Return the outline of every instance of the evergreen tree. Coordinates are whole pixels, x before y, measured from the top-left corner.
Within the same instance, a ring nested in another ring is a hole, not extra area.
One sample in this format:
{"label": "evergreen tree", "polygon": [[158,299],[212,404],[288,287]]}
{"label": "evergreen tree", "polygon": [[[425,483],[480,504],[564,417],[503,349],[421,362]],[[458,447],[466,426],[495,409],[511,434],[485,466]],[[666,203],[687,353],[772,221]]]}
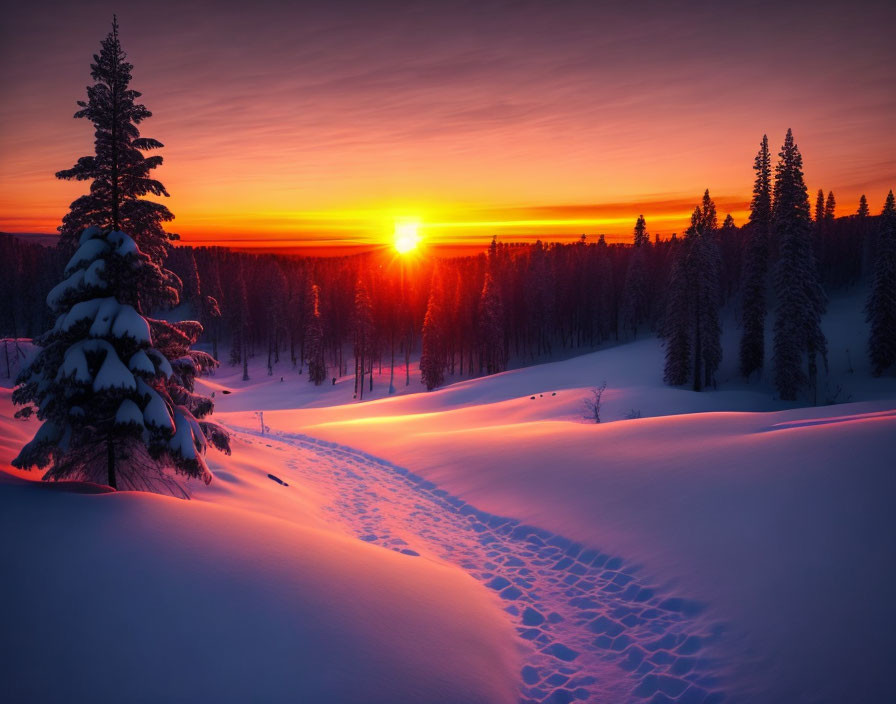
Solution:
{"label": "evergreen tree", "polygon": [[442,289],[440,276],[438,269],[434,274],[422,330],[422,350],[420,363],[421,379],[429,391],[443,385],[446,365],[445,348],[447,332],[444,328],[444,313],[442,301]]}
{"label": "evergreen tree", "polygon": [[649,244],[649,234],[646,227],[646,221],[642,213],[637,219],[634,231],[634,246],[639,247],[644,244]]}
{"label": "evergreen tree", "polygon": [[95,155],[81,157],[73,167],[56,173],[57,179],[91,181],[90,193],[75,199],[59,230],[61,234],[60,245],[69,253],[75,250],[80,233],[88,226],[97,226],[131,233],[141,250],[157,263],[163,262],[171,241],[178,236],[164,231],[163,223],[172,220],[174,216],[164,205],[142,198],[147,195],[169,196],[163,184],[150,176],[151,171],[162,164],[162,156],[144,156],[143,152],[157,149],[163,146],[158,140],[140,136],[138,125],[153,114],[144,105],[135,102],[142,94],[129,88],[132,66],[128,61],[119,41],[117,19],[113,19],[112,30],[102,42],[100,51],[91,65],[91,75],[96,84],[87,88],[87,101],[77,101],[80,108],[73,117],[90,119],[95,129]]}
{"label": "evergreen tree", "polygon": [[823,189],[818,189],[816,198],[815,211],[815,222],[818,224],[822,223],[824,219],[825,205],[825,198]]}
{"label": "evergreen tree", "polygon": [[834,220],[835,218],[836,201],[833,192],[829,191],[825,202],[824,213],[824,217],[825,221],[830,222]]}
{"label": "evergreen tree", "polygon": [[772,208],[771,193],[771,159],[768,146],[768,137],[764,135],[754,163],[755,178],[751,203],[745,252],[742,315],[743,331],[740,344],[740,373],[746,377],[762,369],[764,362],[764,334],[767,309],[767,286]]}
{"label": "evergreen tree", "polygon": [[364,379],[368,363],[372,368],[373,346],[373,334],[374,328],[371,299],[366,285],[360,278],[356,285],[352,324],[353,332],[353,347],[356,367],[355,392],[362,400],[364,392]]}
{"label": "evergreen tree", "polygon": [[680,386],[691,379],[695,392],[715,383],[715,376],[721,361],[721,327],[719,317],[720,296],[719,283],[720,261],[716,239],[718,226],[715,206],[707,189],[700,206],[696,207],[691,219],[691,225],[676,253],[667,294],[667,305],[662,334],[665,339],[666,356],[664,378],[667,383]]}
{"label": "evergreen tree", "polygon": [[870,326],[868,349],[874,375],[878,376],[896,363],[896,205],[892,189],[888,194],[879,222],[877,247],[872,286],[866,307],[866,319]]}
{"label": "evergreen tree", "polygon": [[310,292],[305,298],[307,309],[305,316],[305,359],[308,367],[309,381],[319,386],[326,379],[327,371],[325,362],[322,319],[320,307],[320,288],[315,284],[310,287]]}
{"label": "evergreen tree", "polygon": [[499,290],[490,272],[487,272],[480,298],[479,305],[480,367],[484,367],[487,374],[499,373],[505,369],[504,348],[504,313]]}
{"label": "evergreen tree", "polygon": [[870,223],[870,211],[866,196],[862,193],[856,215],[857,216],[858,234],[861,242],[859,249],[855,255],[857,262],[857,269],[860,274],[865,271],[873,271],[875,255],[876,234]]}
{"label": "evergreen tree", "polygon": [[530,343],[534,346],[536,356],[544,353],[550,354],[551,348],[549,328],[554,316],[555,291],[550,264],[547,254],[548,248],[538,239],[531,248],[530,253],[528,280],[526,291],[528,314],[528,321],[530,328]]}
{"label": "evergreen tree", "polygon": [[[799,389],[808,383],[814,398],[816,391],[817,367],[817,355],[821,355],[826,364],[826,341],[820,327],[820,320],[826,304],[826,298],[820,283],[811,238],[811,227],[808,195],[803,176],[801,154],[793,138],[792,131],[788,129],[775,171],[774,200],[772,219],[773,233],[778,242],[779,256],[774,272],[773,282],[777,301],[774,337],[775,384],[781,398],[785,400],[795,400]],[[808,372],[804,372],[802,364],[805,357],[808,362]]]}
{"label": "evergreen tree", "polygon": [[633,249],[628,265],[623,293],[622,312],[622,322],[623,328],[631,331],[633,336],[637,337],[638,327],[650,318],[650,298],[649,264],[650,242],[644,217],[640,215],[637,220],[634,230]]}
{"label": "evergreen tree", "polygon": [[[199,420],[213,411],[211,400],[193,393],[194,377],[217,363],[207,354],[188,349],[202,331],[198,322],[170,323],[146,318],[140,311],[142,293],[167,290],[163,270],[123,232],[86,228],[59,284],[50,291],[46,302],[58,316],[52,329],[36,340],[40,352],[19,376],[13,396],[14,403],[25,406],[17,415],[30,415],[34,408],[43,425],[12,462],[20,468],[48,468],[44,480],[77,480],[106,483],[114,488],[157,491],[187,496],[166,469],[209,482],[212,476],[203,459],[208,440],[229,453],[227,433],[215,424]],[[176,293],[168,302],[176,303]]]}
{"label": "evergreen tree", "polygon": [[234,327],[234,341],[231,351],[231,364],[242,363],[243,369],[242,381],[250,380],[248,369],[249,347],[249,329],[250,317],[247,284],[243,265],[241,260],[237,268],[236,287],[237,302],[236,309],[236,323]]}
{"label": "evergreen tree", "polygon": [[692,368],[691,361],[693,352],[691,330],[691,279],[687,254],[684,250],[689,244],[677,244],[666,293],[666,308],[660,333],[664,343],[665,353],[664,378],[665,383],[676,386],[686,385]]}
{"label": "evergreen tree", "polygon": [[721,326],[719,314],[721,292],[720,287],[721,262],[717,240],[718,228],[715,205],[707,189],[704,194],[701,208],[693,213],[689,235],[692,239],[692,251],[695,269],[695,329],[694,390],[699,392],[703,387],[715,384],[715,375],[720,365],[722,356],[721,339]]}
{"label": "evergreen tree", "polygon": [[610,337],[615,328],[616,318],[614,301],[615,295],[615,289],[612,263],[605,238],[602,233],[598,239],[595,250],[596,289],[594,293],[597,299],[593,308],[595,317],[593,325],[597,333],[597,340],[601,342]]}
{"label": "evergreen tree", "polygon": [[729,213],[725,218],[717,234],[717,238],[721,262],[720,279],[720,289],[722,293],[722,300],[723,304],[728,302],[740,285],[741,277],[743,247],[741,240],[741,233],[734,220],[733,216]]}

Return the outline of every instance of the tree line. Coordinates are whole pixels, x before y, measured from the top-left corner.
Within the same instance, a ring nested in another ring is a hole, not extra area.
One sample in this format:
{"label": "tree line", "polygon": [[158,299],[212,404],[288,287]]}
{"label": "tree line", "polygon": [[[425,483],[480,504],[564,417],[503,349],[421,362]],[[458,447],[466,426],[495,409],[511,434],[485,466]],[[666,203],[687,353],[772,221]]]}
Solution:
{"label": "tree line", "polygon": [[[359,399],[371,390],[375,371],[390,370],[390,386],[411,384],[411,361],[420,356],[420,378],[427,388],[437,388],[451,375],[493,374],[509,367],[656,332],[666,348],[665,380],[672,385],[712,386],[721,360],[721,308],[734,307],[741,326],[740,367],[745,377],[755,376],[773,359],[777,389],[784,399],[811,385],[826,351],[819,324],[825,301],[824,291],[848,288],[867,278],[875,280],[868,318],[873,323],[872,357],[878,373],[892,365],[890,314],[894,288],[890,250],[894,236],[891,198],[881,216],[871,216],[864,200],[853,215],[836,217],[832,206],[815,218],[808,217],[808,197],[792,162],[774,178],[765,138],[757,159],[757,178],[749,221],[739,228],[729,216],[719,225],[714,203],[708,191],[697,205],[688,230],[665,240],[650,236],[645,218],[636,218],[631,243],[607,243],[603,236],[570,243],[503,243],[496,240],[479,256],[410,259],[381,252],[322,258],[240,252],[218,247],[172,247],[165,262],[189,309],[180,311],[202,323],[202,341],[216,359],[242,367],[248,379],[250,359],[261,357],[268,374],[286,361],[318,385],[352,372]],[[0,237],[0,252],[10,274],[4,281],[13,295],[0,323],[5,336],[33,336],[53,321],[42,299],[58,277],[62,259],[56,249]],[[772,359],[766,359],[766,316],[775,315]],[[798,162],[796,145],[788,138],[787,159]]]}

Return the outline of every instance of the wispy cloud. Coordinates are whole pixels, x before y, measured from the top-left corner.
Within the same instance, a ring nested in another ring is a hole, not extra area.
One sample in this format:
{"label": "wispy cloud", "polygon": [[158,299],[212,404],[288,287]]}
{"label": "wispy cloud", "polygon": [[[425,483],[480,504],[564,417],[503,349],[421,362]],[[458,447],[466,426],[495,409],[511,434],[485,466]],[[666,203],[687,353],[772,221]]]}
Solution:
{"label": "wispy cloud", "polygon": [[[566,220],[569,227],[611,228],[642,211],[667,232],[707,187],[731,200],[719,209],[741,212],[750,189],[752,156],[764,131],[776,145],[791,125],[805,154],[807,178],[849,202],[865,190],[873,200],[893,184],[896,135],[891,128],[896,99],[887,87],[896,54],[889,29],[896,19],[893,3],[711,3],[543,1],[274,3],[200,2],[163,2],[120,12],[124,45],[135,64],[134,83],[154,113],[144,131],[166,143],[160,176],[169,188],[178,228],[190,236],[278,231],[284,236],[317,238],[325,224],[296,222],[300,213],[416,208],[447,213],[452,223]],[[70,118],[88,77],[88,61],[105,31],[111,10],[104,0],[77,3],[21,4],[7,11],[0,33],[0,84],[5,97],[0,110],[0,227],[41,222],[51,231],[82,184],[59,184],[51,175],[92,148],[90,128]],[[369,221],[358,221],[356,237],[371,237]]]}

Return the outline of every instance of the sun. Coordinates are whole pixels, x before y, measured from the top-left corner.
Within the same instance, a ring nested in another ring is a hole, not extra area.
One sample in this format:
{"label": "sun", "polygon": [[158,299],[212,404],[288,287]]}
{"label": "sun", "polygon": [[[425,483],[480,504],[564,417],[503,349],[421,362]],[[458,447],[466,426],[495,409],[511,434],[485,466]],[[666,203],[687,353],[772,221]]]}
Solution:
{"label": "sun", "polygon": [[393,243],[396,250],[399,254],[408,254],[417,248],[420,242],[421,238],[419,234],[419,223],[415,221],[404,221],[395,223],[394,239]]}

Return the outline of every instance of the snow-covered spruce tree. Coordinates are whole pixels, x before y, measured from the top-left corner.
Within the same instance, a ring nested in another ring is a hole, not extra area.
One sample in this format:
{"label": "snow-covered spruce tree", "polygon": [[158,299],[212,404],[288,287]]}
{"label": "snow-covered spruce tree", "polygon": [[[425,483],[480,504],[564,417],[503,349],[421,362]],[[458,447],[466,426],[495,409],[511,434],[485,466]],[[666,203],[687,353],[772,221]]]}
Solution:
{"label": "snow-covered spruce tree", "polygon": [[208,441],[229,453],[228,434],[215,424],[200,420],[213,410],[211,400],[193,393],[194,376],[217,363],[208,354],[189,350],[202,328],[195,322],[171,324],[146,318],[140,312],[141,293],[160,291],[174,304],[177,292],[166,288],[163,270],[138,248],[134,240],[122,232],[89,228],[81,235],[79,247],[65,268],[64,279],[48,294],[47,303],[58,316],[53,328],[35,341],[41,350],[19,376],[13,398],[27,416],[36,406],[37,416],[43,423],[32,441],[26,444],[12,463],[19,468],[48,467],[44,480],[81,480],[107,484],[115,488],[187,495],[167,470],[208,481],[212,478],[203,458]]}
{"label": "snow-covered spruce tree", "polygon": [[326,378],[327,372],[324,353],[323,326],[320,308],[320,290],[318,285],[314,284],[310,288],[308,294],[305,298],[306,305],[304,338],[305,358],[308,369],[308,379],[316,385],[321,385]]}
{"label": "snow-covered spruce tree", "polygon": [[[799,389],[808,384],[815,399],[817,372],[817,355],[821,355],[826,364],[827,343],[819,324],[826,305],[826,297],[820,283],[811,237],[812,230],[808,194],[802,172],[802,156],[793,138],[792,132],[789,128],[775,170],[774,201],[772,215],[772,230],[778,246],[778,259],[772,276],[777,301],[774,328],[774,377],[777,390],[782,400],[795,400]],[[803,371],[803,359],[808,359],[808,372]]]}
{"label": "snow-covered spruce tree", "polygon": [[650,316],[649,254],[650,250],[650,244],[645,218],[641,214],[637,219],[634,231],[633,249],[628,265],[622,299],[622,328],[630,331],[635,338],[639,328]]}
{"label": "snow-covered spruce tree", "polygon": [[868,349],[874,375],[878,376],[896,363],[896,204],[892,189],[888,194],[879,222],[879,230],[871,291],[866,306],[866,318],[870,326]]}
{"label": "snow-covered spruce tree", "polygon": [[156,262],[163,262],[171,240],[177,239],[177,235],[165,231],[163,223],[173,220],[173,214],[162,204],[142,198],[147,195],[169,196],[163,184],[150,176],[151,171],[162,164],[162,156],[144,156],[143,152],[160,148],[162,144],[157,140],[140,136],[138,125],[152,114],[145,106],[135,102],[142,94],[129,88],[133,65],[127,62],[119,40],[117,19],[113,19],[112,30],[102,42],[100,52],[91,63],[91,75],[96,84],[87,88],[87,101],[77,101],[80,108],[73,117],[90,119],[95,129],[95,155],[81,157],[73,167],[56,173],[57,179],[90,181],[90,192],[74,201],[59,230],[61,234],[60,244],[68,254],[73,252],[84,229],[91,226],[126,231],[134,238],[141,250]]}
{"label": "snow-covered spruce tree", "polygon": [[764,332],[767,309],[767,287],[772,207],[771,195],[771,161],[767,136],[764,135],[754,163],[755,178],[751,203],[745,250],[743,295],[742,306],[742,335],[740,343],[740,370],[744,378],[763,368],[765,343]]}

